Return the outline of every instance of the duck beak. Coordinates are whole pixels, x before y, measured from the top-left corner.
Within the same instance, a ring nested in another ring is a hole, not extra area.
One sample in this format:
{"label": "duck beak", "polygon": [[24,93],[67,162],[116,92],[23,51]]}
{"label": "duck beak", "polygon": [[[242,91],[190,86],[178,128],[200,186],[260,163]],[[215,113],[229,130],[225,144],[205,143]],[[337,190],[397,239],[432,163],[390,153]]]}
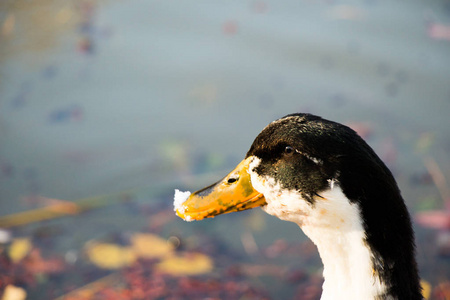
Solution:
{"label": "duck beak", "polygon": [[249,165],[252,160],[252,156],[239,163],[237,167],[224,178],[218,182],[191,194],[187,200],[183,203],[181,207],[176,210],[176,214],[183,219],[188,220],[201,220],[205,218],[211,218],[217,215],[238,211],[245,210],[260,206],[267,205],[264,196],[253,188],[249,172]]}

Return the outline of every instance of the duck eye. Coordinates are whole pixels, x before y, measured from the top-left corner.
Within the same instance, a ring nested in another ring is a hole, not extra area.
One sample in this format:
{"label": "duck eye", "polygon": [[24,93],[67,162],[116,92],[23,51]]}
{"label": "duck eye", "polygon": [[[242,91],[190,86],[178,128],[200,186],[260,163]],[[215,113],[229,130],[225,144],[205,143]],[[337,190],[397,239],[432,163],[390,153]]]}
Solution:
{"label": "duck eye", "polygon": [[287,154],[291,154],[295,151],[293,147],[289,146],[286,146],[284,150],[284,153]]}

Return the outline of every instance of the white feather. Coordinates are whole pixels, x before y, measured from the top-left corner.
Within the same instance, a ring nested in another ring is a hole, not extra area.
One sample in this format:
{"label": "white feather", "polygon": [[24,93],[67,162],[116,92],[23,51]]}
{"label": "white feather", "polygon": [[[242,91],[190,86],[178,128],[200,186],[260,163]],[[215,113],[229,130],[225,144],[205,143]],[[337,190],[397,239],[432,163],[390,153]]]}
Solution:
{"label": "white feather", "polygon": [[372,254],[365,242],[365,234],[362,222],[359,206],[349,201],[343,193],[337,181],[331,180],[329,189],[320,193],[321,198],[317,197],[313,205],[302,197],[299,191],[282,189],[279,184],[276,184],[273,178],[262,178],[252,171],[261,162],[256,156],[250,165],[249,172],[251,176],[252,184],[255,189],[264,195],[267,205],[263,208],[266,212],[283,220],[294,222],[299,225],[305,234],[316,244],[324,266],[323,275],[325,279],[323,286],[322,299],[344,299],[349,300],[372,299],[386,291],[385,287],[374,274],[371,260]]}

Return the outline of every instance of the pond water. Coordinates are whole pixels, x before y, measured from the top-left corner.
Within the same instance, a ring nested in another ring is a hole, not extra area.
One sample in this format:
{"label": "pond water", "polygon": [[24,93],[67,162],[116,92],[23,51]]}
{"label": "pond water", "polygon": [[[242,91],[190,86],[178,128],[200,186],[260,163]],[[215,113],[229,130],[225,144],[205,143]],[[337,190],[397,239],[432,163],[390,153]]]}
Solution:
{"label": "pond water", "polygon": [[[293,298],[297,291],[289,280],[273,280],[278,271],[286,274],[292,258],[298,262],[294,265],[310,276],[321,273],[317,253],[311,253],[305,237],[296,226],[265,215],[259,210],[223,216],[202,222],[185,223],[170,214],[174,189],[195,190],[221,178],[244,157],[254,138],[271,121],[293,112],[310,112],[351,126],[361,134],[393,171],[412,214],[427,209],[443,209],[447,183],[435,185],[427,161],[436,163],[445,180],[450,174],[450,120],[450,6],[448,1],[425,2],[416,0],[406,2],[369,0],[355,1],[182,1],[47,1],[41,5],[15,0],[0,3],[0,218],[58,203],[98,203],[99,208],[71,216],[19,226],[2,225],[15,237],[32,237],[35,248],[44,247],[38,233],[49,231],[51,243],[45,246],[44,256],[76,254],[80,260],[86,243],[91,240],[117,240],[117,236],[129,236],[138,231],[150,231],[164,238],[206,236],[213,250],[204,250],[198,243],[185,248],[206,251],[219,266],[214,276],[221,276],[225,263],[236,263],[273,266],[244,276],[258,287],[274,286],[267,297]],[[449,253],[438,247],[438,231],[416,225],[420,268],[424,278],[435,287],[449,278]],[[84,280],[65,275],[65,286],[78,287],[106,274],[90,268],[94,275]],[[266,254],[279,248],[289,251],[303,246],[303,258]],[[157,214],[165,221],[156,229],[149,225]],[[31,298],[37,299],[41,290],[27,288]],[[50,290],[53,278],[47,277],[40,282]],[[72,289],[68,287],[51,295],[58,296]],[[223,253],[218,250],[220,242],[227,246]],[[10,240],[0,249],[9,249]],[[230,258],[219,263],[226,253]]]}

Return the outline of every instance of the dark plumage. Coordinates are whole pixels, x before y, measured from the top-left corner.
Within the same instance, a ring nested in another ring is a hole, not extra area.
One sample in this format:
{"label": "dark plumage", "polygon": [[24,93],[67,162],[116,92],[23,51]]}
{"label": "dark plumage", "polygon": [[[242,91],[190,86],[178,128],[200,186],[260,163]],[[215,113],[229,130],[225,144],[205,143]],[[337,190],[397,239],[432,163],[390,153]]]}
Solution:
{"label": "dark plumage", "polygon": [[230,174],[220,181],[191,195],[185,202],[176,205],[177,214],[186,220],[199,220],[225,213],[261,206],[264,211],[281,219],[297,223],[305,233],[317,246],[324,265],[323,299],[422,299],[420,283],[415,258],[414,234],[409,214],[393,175],[368,144],[349,127],[309,114],[292,114],[268,124],[255,139],[244,159]]}
{"label": "dark plumage", "polygon": [[[422,299],[421,291],[415,256],[414,235],[409,214],[392,173],[364,140],[353,130],[346,126],[309,114],[291,114],[270,124],[257,136],[246,156],[255,156],[261,158],[261,163],[255,171],[261,176],[267,175],[274,178],[285,189],[302,191],[302,196],[314,205],[314,196],[327,189],[329,180],[336,180],[347,198],[360,206],[366,237],[366,242],[373,254],[373,267],[382,282],[386,284],[389,294],[400,299]],[[286,154],[285,150],[288,145],[298,151]]]}

